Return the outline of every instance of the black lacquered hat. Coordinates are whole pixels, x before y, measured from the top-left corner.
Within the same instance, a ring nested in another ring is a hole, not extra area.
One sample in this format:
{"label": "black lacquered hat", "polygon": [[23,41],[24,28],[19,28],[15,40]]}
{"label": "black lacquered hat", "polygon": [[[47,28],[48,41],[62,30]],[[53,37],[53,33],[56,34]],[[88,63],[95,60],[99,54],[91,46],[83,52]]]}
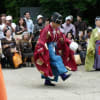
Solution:
{"label": "black lacquered hat", "polygon": [[62,15],[60,13],[56,12],[54,12],[51,18],[51,21],[55,23],[60,24],[62,23]]}

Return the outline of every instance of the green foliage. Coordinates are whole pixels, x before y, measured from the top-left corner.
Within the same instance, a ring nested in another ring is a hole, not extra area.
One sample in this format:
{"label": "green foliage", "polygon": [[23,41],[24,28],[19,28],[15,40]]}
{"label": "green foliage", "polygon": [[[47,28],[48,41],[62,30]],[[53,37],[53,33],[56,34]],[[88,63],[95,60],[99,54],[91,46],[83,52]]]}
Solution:
{"label": "green foliage", "polygon": [[[52,12],[53,13],[55,11],[61,12],[60,13],[63,15],[64,19],[67,15],[72,14],[74,16],[76,16],[78,12],[82,13],[84,18],[85,18],[86,22],[91,23],[89,24],[93,24],[94,22],[94,19],[97,14],[99,14],[99,12],[97,12],[97,9],[100,9],[100,0],[40,0],[40,3],[42,7],[44,13],[48,16],[50,16]],[[97,6],[98,4],[98,8]],[[93,21],[91,21],[92,19]]]}
{"label": "green foliage", "polygon": [[48,17],[48,16],[52,16],[50,15],[55,11],[56,11],[60,12],[63,16],[64,17],[65,17],[70,14],[74,15],[75,17],[77,13],[77,12],[81,11],[79,12],[83,13],[84,17],[86,17],[87,18],[89,23],[93,23],[89,20],[93,20],[94,17],[99,14],[99,10],[97,9],[100,9],[100,0],[3,0],[4,9],[6,9],[6,13],[8,14],[12,14],[15,18],[18,18],[19,16],[20,11],[20,7],[36,7],[38,6],[42,8],[42,13],[43,11],[44,15]]}

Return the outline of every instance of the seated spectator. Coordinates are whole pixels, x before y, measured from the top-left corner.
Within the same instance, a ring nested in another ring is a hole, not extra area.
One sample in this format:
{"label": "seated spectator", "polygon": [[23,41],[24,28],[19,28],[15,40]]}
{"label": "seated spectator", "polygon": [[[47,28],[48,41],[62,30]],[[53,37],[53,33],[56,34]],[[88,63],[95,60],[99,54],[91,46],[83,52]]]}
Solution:
{"label": "seated spectator", "polygon": [[33,65],[34,63],[34,61],[32,47],[30,37],[30,36],[28,32],[24,32],[23,35],[23,37],[21,41],[20,42],[20,49],[23,60],[23,65],[26,66],[26,62],[28,58],[31,58],[31,66],[35,66]]}
{"label": "seated spectator", "polygon": [[7,59],[7,60],[11,66],[11,68],[15,68],[13,61],[13,57],[16,52],[18,52],[16,49],[16,43],[14,39],[12,38],[11,34],[11,30],[7,29],[8,30],[5,30],[4,34],[6,35],[5,38],[4,37],[1,41],[2,45],[2,50],[4,55]]}
{"label": "seated spectator", "polygon": [[73,32],[68,32],[66,37],[71,41],[74,41],[74,37],[72,33]]}
{"label": "seated spectator", "polygon": [[22,35],[24,31],[27,31],[26,23],[24,19],[22,18],[20,18],[18,22],[18,25],[16,26],[15,33],[15,35],[16,33],[15,38],[17,45],[19,41],[20,40],[22,39]]}
{"label": "seated spectator", "polygon": [[86,42],[83,31],[81,31],[79,35],[79,36],[76,41],[77,41],[79,45],[78,52],[80,55],[82,63],[83,65],[85,62],[86,53],[87,45],[86,47]]}
{"label": "seated spectator", "polygon": [[92,31],[92,27],[88,27],[87,32],[86,38],[87,44],[88,46],[89,41]]}
{"label": "seated spectator", "polygon": [[74,16],[70,15],[69,16],[71,19],[71,23],[73,23],[74,18],[72,17]]}

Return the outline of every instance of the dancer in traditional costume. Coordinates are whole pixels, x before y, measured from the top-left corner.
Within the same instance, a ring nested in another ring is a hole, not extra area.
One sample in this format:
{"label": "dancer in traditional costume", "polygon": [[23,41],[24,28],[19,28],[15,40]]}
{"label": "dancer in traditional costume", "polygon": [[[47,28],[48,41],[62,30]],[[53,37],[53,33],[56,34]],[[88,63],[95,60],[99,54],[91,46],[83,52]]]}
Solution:
{"label": "dancer in traditional costume", "polygon": [[85,69],[88,71],[90,71],[94,69],[96,70],[100,70],[100,17],[96,17],[95,21],[96,27],[92,32],[89,42],[87,50],[87,54],[85,64]]}
{"label": "dancer in traditional costume", "polygon": [[[65,38],[64,37],[62,33],[60,32],[59,27],[62,22],[62,15],[60,15],[60,14],[56,12],[52,15],[51,20],[52,22],[41,31],[40,36],[36,45],[34,53],[34,58],[37,69],[42,73],[42,78],[46,79],[45,80],[45,85],[51,86],[55,86],[56,85],[51,82],[52,81],[56,81],[57,83],[58,79],[58,76],[62,76],[61,77],[63,81],[67,79],[71,76],[71,74],[67,74],[68,71],[67,70],[63,62],[63,58],[65,60],[66,57],[69,57],[69,54],[67,54],[67,50],[68,48],[68,52],[70,52],[68,45],[71,43]],[[54,79],[49,78],[51,77],[54,76]],[[62,52],[62,49],[66,49],[64,50]],[[63,55],[61,58],[60,54],[61,56],[63,53]],[[66,53],[63,52],[65,52],[66,50]],[[65,58],[64,56],[65,53]],[[58,55],[59,53],[60,55]],[[71,63],[73,63],[72,61]]]}

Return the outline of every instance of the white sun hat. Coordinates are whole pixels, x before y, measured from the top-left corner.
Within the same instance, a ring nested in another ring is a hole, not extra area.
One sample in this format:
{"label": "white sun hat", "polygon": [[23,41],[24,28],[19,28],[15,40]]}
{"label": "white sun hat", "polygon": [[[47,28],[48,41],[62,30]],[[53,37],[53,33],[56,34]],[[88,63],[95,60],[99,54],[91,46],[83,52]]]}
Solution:
{"label": "white sun hat", "polygon": [[65,21],[70,20],[72,20],[70,16],[67,16],[65,19]]}
{"label": "white sun hat", "polygon": [[6,16],[6,20],[12,20],[12,16]]}
{"label": "white sun hat", "polygon": [[44,17],[42,15],[38,15],[37,18],[38,21],[41,17],[42,18]]}

